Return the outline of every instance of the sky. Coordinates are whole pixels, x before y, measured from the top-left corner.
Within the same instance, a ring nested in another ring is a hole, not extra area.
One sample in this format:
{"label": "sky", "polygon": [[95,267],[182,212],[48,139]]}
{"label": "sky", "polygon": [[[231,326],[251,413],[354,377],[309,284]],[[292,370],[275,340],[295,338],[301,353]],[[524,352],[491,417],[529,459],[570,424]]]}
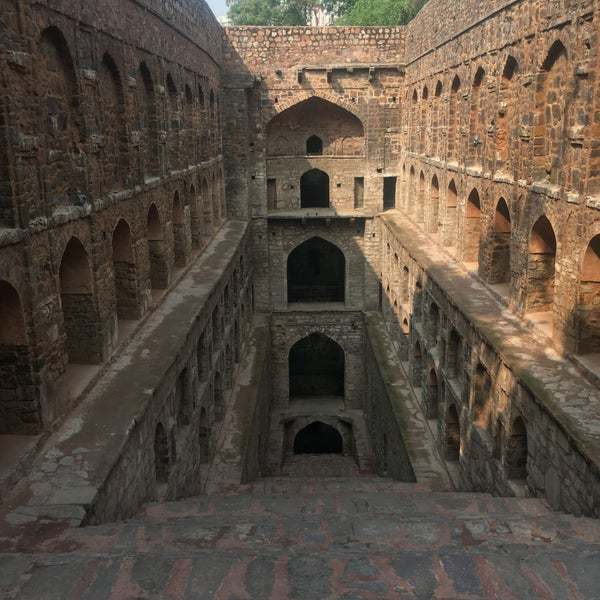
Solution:
{"label": "sky", "polygon": [[218,17],[226,15],[227,11],[225,0],[207,0],[207,2],[214,13]]}

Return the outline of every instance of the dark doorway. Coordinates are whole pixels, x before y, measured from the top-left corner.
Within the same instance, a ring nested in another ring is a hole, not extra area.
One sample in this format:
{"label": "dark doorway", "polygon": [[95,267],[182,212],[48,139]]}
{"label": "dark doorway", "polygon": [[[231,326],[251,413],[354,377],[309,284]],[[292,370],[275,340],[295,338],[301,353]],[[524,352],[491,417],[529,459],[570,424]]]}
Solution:
{"label": "dark doorway", "polygon": [[288,302],[345,302],[345,257],[338,247],[318,237],[314,237],[301,244],[289,255],[287,266]]}
{"label": "dark doorway", "polygon": [[343,454],[343,441],[339,432],[333,427],[321,422],[315,422],[300,430],[297,434],[294,441],[294,454]]}
{"label": "dark doorway", "polygon": [[396,177],[384,177],[384,187],[383,196],[384,210],[394,209],[396,205]]}
{"label": "dark doorway", "polygon": [[322,334],[314,333],[296,343],[291,349],[289,355],[289,378],[290,398],[315,397],[339,397],[344,396],[345,357],[343,349],[333,340]]}
{"label": "dark doorway", "polygon": [[301,208],[308,208],[329,207],[329,176],[324,172],[318,169],[312,169],[301,176]]}

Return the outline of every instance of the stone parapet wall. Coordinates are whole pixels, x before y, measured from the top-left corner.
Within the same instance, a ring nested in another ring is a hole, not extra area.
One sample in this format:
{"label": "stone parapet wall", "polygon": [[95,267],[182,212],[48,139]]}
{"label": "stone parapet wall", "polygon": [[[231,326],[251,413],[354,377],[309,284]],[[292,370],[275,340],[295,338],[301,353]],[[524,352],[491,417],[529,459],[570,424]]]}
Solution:
{"label": "stone parapet wall", "polygon": [[352,64],[367,64],[382,63],[395,65],[403,62],[404,54],[404,27],[366,27],[245,27],[225,27],[224,67],[229,71],[261,73],[279,68],[287,69],[293,66]]}

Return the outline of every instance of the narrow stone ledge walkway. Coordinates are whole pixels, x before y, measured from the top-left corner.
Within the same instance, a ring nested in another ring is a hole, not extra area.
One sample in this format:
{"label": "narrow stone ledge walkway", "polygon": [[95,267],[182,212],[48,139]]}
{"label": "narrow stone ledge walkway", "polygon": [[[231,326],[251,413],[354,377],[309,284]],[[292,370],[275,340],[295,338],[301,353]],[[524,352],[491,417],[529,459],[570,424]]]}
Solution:
{"label": "narrow stone ledge walkway", "polygon": [[536,499],[494,498],[485,494],[432,492],[425,484],[406,484],[376,477],[298,478],[278,477],[243,486],[238,493],[204,496],[176,502],[148,505],[136,518],[122,523],[69,530],[54,534],[50,531],[19,543],[11,554],[0,555],[0,598],[24,600],[190,600],[207,599],[228,600],[388,600],[407,599],[484,600],[597,600],[600,587],[600,522],[551,513]]}
{"label": "narrow stone ledge walkway", "polygon": [[56,527],[78,526],[85,518],[87,511],[93,508],[112,470],[122,457],[132,429],[143,420],[153,395],[160,385],[176,357],[202,307],[221,278],[224,270],[235,254],[247,230],[246,222],[232,220],[225,224],[193,266],[170,292],[158,309],[149,317],[143,329],[108,367],[88,395],[44,445],[29,472],[8,497],[0,515],[0,536],[29,536],[37,520],[42,528],[51,523]]}
{"label": "narrow stone ledge walkway", "polygon": [[432,244],[429,237],[398,213],[390,212],[380,217],[401,244],[467,318],[472,326],[492,345],[523,384],[527,386],[543,403],[545,408],[562,426],[581,453],[591,461],[600,473],[600,390],[591,384],[579,373],[574,365],[538,339],[517,316],[500,303],[490,291],[462,266],[453,260],[441,248]]}

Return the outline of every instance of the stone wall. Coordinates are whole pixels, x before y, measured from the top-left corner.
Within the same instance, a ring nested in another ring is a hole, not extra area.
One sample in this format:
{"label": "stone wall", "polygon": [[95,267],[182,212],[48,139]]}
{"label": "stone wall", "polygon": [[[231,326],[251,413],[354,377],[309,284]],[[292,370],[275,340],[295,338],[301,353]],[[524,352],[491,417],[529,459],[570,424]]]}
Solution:
{"label": "stone wall", "polygon": [[[78,399],[58,390],[71,362],[106,362],[121,338],[117,316],[140,319],[163,289],[169,287],[183,267],[206,246],[225,218],[221,148],[220,87],[221,29],[205,4],[180,0],[167,3],[126,1],[117,6],[107,0],[83,6],[73,2],[33,3],[23,0],[0,1],[0,69],[3,85],[0,94],[0,173],[2,177],[0,217],[0,278],[18,293],[30,358],[20,378],[24,381],[35,379],[36,385],[12,390],[11,396],[22,398],[24,405],[13,401],[1,407],[0,432],[36,432],[57,422]],[[128,299],[117,293],[115,275],[120,268],[114,254],[113,235],[118,224],[123,224],[129,253]],[[63,292],[68,273],[88,283],[85,303]],[[79,247],[78,257],[68,260],[71,242]],[[93,351],[78,350],[86,338]],[[129,306],[129,294],[136,298],[135,311]],[[0,319],[3,328],[8,316],[2,312]]]}
{"label": "stone wall", "polygon": [[[469,273],[458,269],[453,261],[440,250],[428,247],[427,236],[415,236],[415,224],[400,228],[391,220],[381,219],[381,241],[383,249],[384,314],[393,337],[405,337],[408,348],[408,370],[411,374],[413,390],[420,402],[422,412],[434,421],[440,454],[447,457],[448,465],[460,487],[506,495],[538,495],[546,497],[553,507],[577,514],[599,515],[600,482],[593,431],[589,440],[584,432],[591,417],[581,414],[581,409],[593,411],[599,399],[596,388],[573,370],[571,365],[557,354],[549,354],[514,316],[514,323],[498,310],[497,300],[483,287],[469,281]],[[556,376],[565,388],[559,389],[553,384]],[[575,405],[575,397],[587,398]]]}

